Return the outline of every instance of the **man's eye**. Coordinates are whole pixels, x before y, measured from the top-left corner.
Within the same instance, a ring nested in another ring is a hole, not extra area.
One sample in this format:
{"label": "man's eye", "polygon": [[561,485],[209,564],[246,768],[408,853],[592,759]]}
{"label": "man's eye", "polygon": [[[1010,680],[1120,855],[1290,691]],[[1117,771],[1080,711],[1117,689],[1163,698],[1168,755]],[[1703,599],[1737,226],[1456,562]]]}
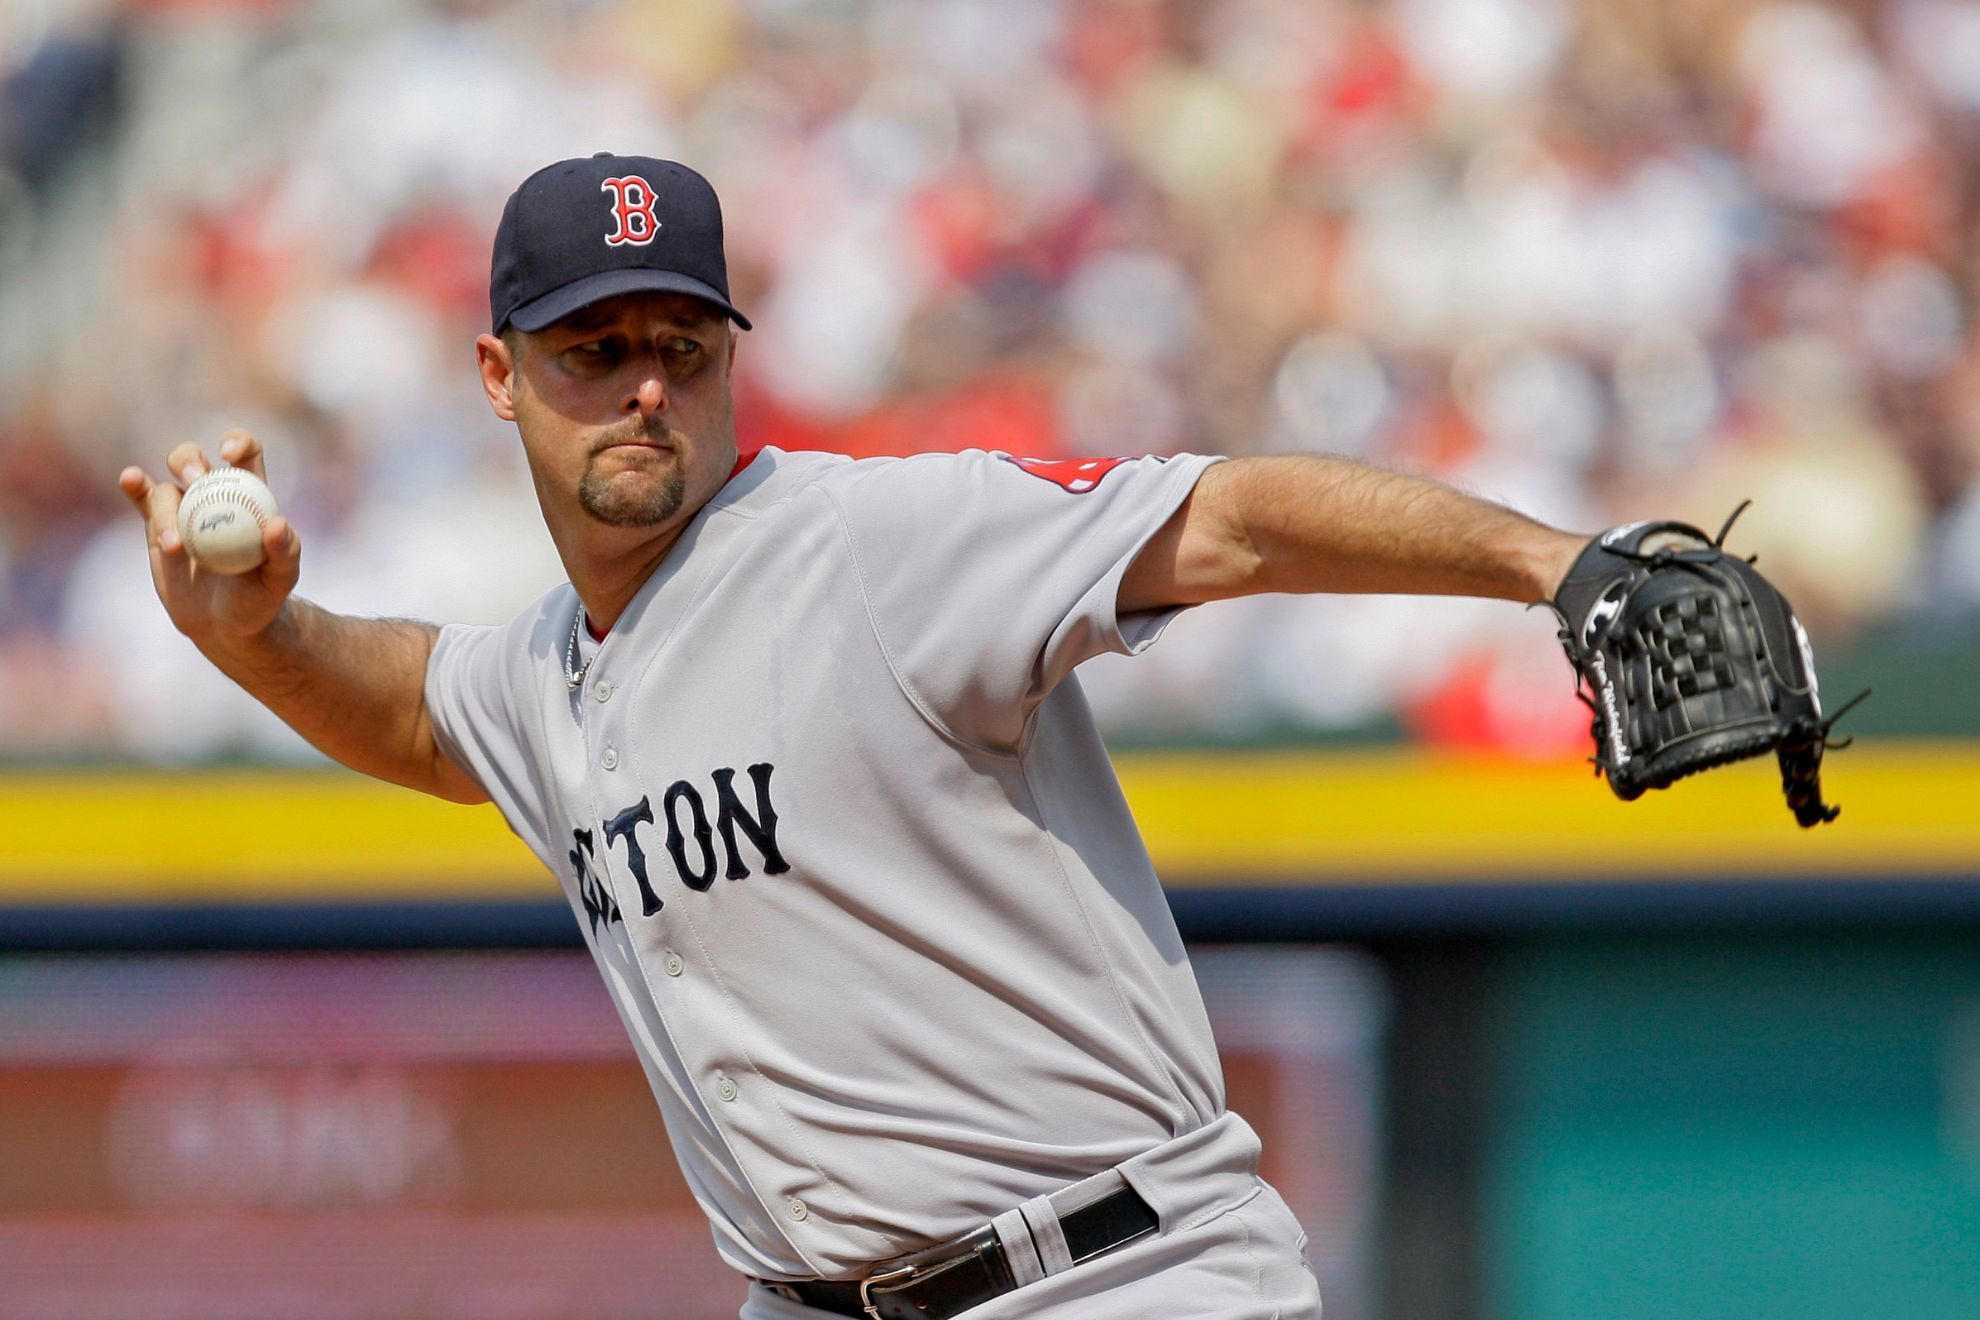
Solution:
{"label": "man's eye", "polygon": [[615,340],[609,338],[577,343],[566,350],[566,359],[574,368],[589,371],[598,371],[613,367],[622,357],[622,346]]}
{"label": "man's eye", "polygon": [[700,344],[688,338],[677,337],[668,343],[668,351],[683,356],[691,355],[700,351]]}

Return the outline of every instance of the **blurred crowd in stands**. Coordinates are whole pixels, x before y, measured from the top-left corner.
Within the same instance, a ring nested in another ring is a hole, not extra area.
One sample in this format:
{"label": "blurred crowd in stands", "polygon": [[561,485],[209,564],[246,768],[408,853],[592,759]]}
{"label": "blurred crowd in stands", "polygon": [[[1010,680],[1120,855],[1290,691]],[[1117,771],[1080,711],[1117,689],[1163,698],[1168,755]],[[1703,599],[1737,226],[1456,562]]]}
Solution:
{"label": "blurred crowd in stands", "polygon": [[[724,199],[734,294],[756,323],[737,360],[742,440],[873,455],[982,446],[1024,454],[1335,452],[1438,476],[1576,529],[1673,514],[1714,530],[1742,497],[1754,499],[1732,541],[1785,583],[1821,648],[1902,619],[1972,630],[1980,608],[1980,0],[1389,0],[10,0],[0,27],[0,756],[171,759],[305,754],[174,634],[151,593],[137,521],[114,488],[119,468],[243,424],[268,442],[273,486],[305,538],[303,594],[347,611],[497,621],[561,579],[511,435],[480,400],[471,340],[485,326],[488,247],[504,197],[536,166],[599,149],[684,159],[711,177]],[[1437,745],[1556,754],[1587,735],[1545,612],[1475,601],[1261,598],[1190,612],[1144,657],[1089,666],[1096,707],[1118,736],[1260,736],[1395,729]]]}

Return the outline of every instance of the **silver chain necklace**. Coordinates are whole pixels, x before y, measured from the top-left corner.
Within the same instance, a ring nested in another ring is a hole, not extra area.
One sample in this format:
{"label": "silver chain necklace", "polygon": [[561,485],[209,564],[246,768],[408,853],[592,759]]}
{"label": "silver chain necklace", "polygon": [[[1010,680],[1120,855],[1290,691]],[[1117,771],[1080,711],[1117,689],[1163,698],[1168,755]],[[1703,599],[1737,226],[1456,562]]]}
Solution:
{"label": "silver chain necklace", "polygon": [[597,657],[596,651],[579,667],[576,662],[579,640],[579,630],[583,625],[584,611],[581,606],[575,615],[567,646],[564,669],[564,674],[568,689],[574,692],[580,688],[589,669]]}

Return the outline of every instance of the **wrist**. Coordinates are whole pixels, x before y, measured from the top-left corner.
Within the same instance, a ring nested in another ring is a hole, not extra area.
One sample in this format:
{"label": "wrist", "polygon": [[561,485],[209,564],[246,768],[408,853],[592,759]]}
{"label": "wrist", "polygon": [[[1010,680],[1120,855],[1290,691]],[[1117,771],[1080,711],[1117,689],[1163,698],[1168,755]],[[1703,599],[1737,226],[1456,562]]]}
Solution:
{"label": "wrist", "polygon": [[192,638],[197,649],[217,666],[230,672],[253,664],[287,648],[295,641],[299,631],[293,597],[282,601],[273,615],[258,625],[218,624]]}
{"label": "wrist", "polygon": [[1553,600],[1572,567],[1592,539],[1591,535],[1557,531],[1548,527],[1543,537],[1537,537],[1528,552],[1526,566],[1526,601],[1537,602]]}

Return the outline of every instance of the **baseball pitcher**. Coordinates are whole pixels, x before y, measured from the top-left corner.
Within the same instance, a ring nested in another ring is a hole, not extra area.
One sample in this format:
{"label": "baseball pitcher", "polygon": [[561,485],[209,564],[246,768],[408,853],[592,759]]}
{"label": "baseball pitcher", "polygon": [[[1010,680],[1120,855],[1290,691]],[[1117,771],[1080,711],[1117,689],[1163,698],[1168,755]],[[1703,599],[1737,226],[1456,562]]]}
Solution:
{"label": "baseball pitcher", "polygon": [[[334,616],[296,595],[302,542],[282,517],[267,522],[259,568],[221,576],[188,557],[174,519],[183,487],[210,466],[196,443],[172,450],[162,481],[128,468],[121,484],[145,518],[156,590],[175,623],[211,661],[337,761],[458,803],[492,802],[561,884],[645,1069],[682,1167],[725,1259],[749,1280],[743,1320],[1312,1318],[1321,1308],[1299,1225],[1257,1171],[1254,1130],[1226,1107],[1216,1052],[1186,955],[1073,671],[1097,653],[1142,651],[1183,608],[1252,592],[1462,593],[1554,605],[1597,712],[1598,746],[1619,792],[1669,782],[1707,719],[1683,705],[1757,684],[1749,651],[1806,701],[1739,746],[1820,755],[1812,667],[1771,616],[1763,579],[1723,570],[1715,541],[1665,524],[1593,543],[1435,484],[1327,458],[1172,456],[1047,463],[983,451],[864,461],[768,448],[737,451],[730,378],[746,316],[729,299],[718,199],[703,177],[675,162],[603,155],[540,169],[511,196],[494,242],[490,329],[474,345],[488,404],[516,429],[568,580],[506,626],[446,626]],[[261,474],[260,444],[240,431],[221,438],[218,458]]]}

